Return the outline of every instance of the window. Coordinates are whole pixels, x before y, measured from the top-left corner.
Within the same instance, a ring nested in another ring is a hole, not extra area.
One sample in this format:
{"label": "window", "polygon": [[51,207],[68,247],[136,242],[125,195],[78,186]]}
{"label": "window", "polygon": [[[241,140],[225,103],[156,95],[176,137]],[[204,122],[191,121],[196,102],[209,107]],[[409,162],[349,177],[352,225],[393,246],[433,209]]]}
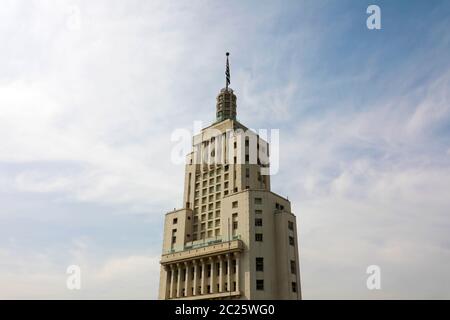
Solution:
{"label": "window", "polygon": [[296,274],[296,264],[294,260],[291,260],[290,263],[291,268],[291,272],[292,274]]}
{"label": "window", "polygon": [[292,282],[292,292],[297,292],[297,287],[296,282]]}
{"label": "window", "polygon": [[249,155],[245,155],[245,160],[247,164],[249,161]]}
{"label": "window", "polygon": [[233,203],[232,201],[232,208],[237,208],[238,206],[238,201],[234,201]]}
{"label": "window", "polygon": [[250,169],[248,168],[246,168],[246,178],[249,178],[250,176]]}
{"label": "window", "polygon": [[263,257],[256,257],[256,271],[264,271],[264,261]]}
{"label": "window", "polygon": [[261,204],[262,202],[262,198],[255,198],[254,200],[255,204]]}
{"label": "window", "polygon": [[256,290],[264,290],[264,280],[260,279],[256,280]]}
{"label": "window", "polygon": [[235,230],[238,228],[238,222],[236,221],[234,221],[232,225],[234,231]]}
{"label": "window", "polygon": [[255,226],[262,226],[263,224],[262,219],[260,218],[256,218],[255,221]]}
{"label": "window", "polygon": [[172,243],[173,245],[176,241],[176,236],[173,236],[172,239]]}
{"label": "window", "polygon": [[208,264],[207,267],[207,277],[210,277],[211,275],[211,264]]}
{"label": "window", "polygon": [[176,218],[173,219],[173,224],[177,224],[178,219]]}
{"label": "window", "polygon": [[[229,167],[229,165],[225,165],[224,170],[224,171],[228,171]],[[227,179],[227,177],[229,176],[225,175]]]}
{"label": "window", "polygon": [[263,234],[261,233],[255,233],[255,241],[262,242],[263,240]]}
{"label": "window", "polygon": [[288,221],[288,228],[289,230],[293,230],[294,229],[294,225],[292,221]]}
{"label": "window", "polygon": [[232,273],[235,274],[237,269],[236,268],[236,264],[237,264],[236,260],[232,260],[232,271],[233,269]]}
{"label": "window", "polygon": [[262,214],[262,210],[255,210],[255,214],[259,215]]}
{"label": "window", "polygon": [[295,237],[289,236],[289,244],[293,246],[295,246],[295,242],[294,238]]}

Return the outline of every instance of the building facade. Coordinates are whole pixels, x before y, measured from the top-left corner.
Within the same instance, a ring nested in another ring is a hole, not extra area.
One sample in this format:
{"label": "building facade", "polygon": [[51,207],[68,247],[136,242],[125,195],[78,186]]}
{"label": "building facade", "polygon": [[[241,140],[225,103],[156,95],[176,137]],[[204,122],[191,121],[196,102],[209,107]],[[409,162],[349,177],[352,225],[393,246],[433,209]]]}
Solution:
{"label": "building facade", "polygon": [[193,137],[193,148],[186,161],[183,208],[166,213],[165,217],[159,291],[159,299],[301,299],[301,293],[296,216],[292,213],[289,200],[272,192],[270,186],[269,144],[255,132],[249,130],[236,120],[237,98],[229,85],[229,70],[227,57],[227,86],[219,92],[216,101],[216,122]]}

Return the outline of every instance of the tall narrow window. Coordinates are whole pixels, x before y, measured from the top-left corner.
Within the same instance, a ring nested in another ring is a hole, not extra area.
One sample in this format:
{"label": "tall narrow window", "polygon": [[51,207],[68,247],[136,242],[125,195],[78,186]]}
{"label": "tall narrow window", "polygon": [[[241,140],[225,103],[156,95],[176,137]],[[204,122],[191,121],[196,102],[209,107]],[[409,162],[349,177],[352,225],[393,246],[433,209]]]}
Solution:
{"label": "tall narrow window", "polygon": [[292,221],[288,221],[288,228],[289,230],[293,230],[294,229],[294,225]]}
{"label": "tall narrow window", "polygon": [[264,280],[260,279],[256,280],[256,290],[264,290]]}
{"label": "tall narrow window", "polygon": [[293,246],[295,246],[295,242],[294,238],[295,237],[289,236],[289,244]]}
{"label": "tall narrow window", "polygon": [[292,282],[292,292],[297,292],[297,286],[296,282]]}
{"label": "tall narrow window", "polygon": [[256,271],[264,271],[264,258],[262,257],[256,257]]}
{"label": "tall narrow window", "polygon": [[296,274],[296,264],[294,260],[291,260],[290,262],[291,272],[292,274]]}

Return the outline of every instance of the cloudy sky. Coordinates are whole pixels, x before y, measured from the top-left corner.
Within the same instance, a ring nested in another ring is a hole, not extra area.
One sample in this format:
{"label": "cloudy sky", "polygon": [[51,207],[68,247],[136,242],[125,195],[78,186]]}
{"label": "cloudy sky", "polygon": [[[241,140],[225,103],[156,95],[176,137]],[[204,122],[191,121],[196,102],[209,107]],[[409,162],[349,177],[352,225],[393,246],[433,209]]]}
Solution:
{"label": "cloudy sky", "polygon": [[[232,86],[238,97],[238,119],[251,128],[280,129],[281,170],[272,179],[272,190],[290,199],[298,220],[303,297],[309,299],[450,298],[450,67],[450,4],[446,1],[116,1],[34,1],[2,0],[0,14],[0,251],[0,298],[114,299],[119,298],[154,299],[157,293],[164,213],[182,204],[183,166],[171,163],[171,133],[180,127],[191,130],[195,120],[207,125],[214,119],[215,97],[224,83],[224,52],[230,51]],[[82,271],[82,290],[69,291],[66,287],[66,266],[78,264]],[[367,30],[367,5],[376,3],[381,7],[382,30]],[[366,267],[377,264],[381,269],[381,290],[366,289]]]}

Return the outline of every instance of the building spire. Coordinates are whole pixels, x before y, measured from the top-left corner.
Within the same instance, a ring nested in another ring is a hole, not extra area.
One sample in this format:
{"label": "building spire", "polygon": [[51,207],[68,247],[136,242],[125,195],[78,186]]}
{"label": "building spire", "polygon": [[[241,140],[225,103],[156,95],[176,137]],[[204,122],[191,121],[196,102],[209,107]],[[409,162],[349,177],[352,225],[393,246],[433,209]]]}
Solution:
{"label": "building spire", "polygon": [[219,122],[228,119],[236,120],[236,100],[237,100],[236,96],[231,88],[229,88],[230,82],[229,54],[230,52],[226,52],[226,68],[225,72],[226,78],[226,87],[221,89],[216,99],[216,122]]}
{"label": "building spire", "polygon": [[229,52],[226,52],[226,69],[225,73],[226,77],[226,90],[228,90],[228,86],[230,83],[230,73],[229,62],[228,55],[229,57]]}

